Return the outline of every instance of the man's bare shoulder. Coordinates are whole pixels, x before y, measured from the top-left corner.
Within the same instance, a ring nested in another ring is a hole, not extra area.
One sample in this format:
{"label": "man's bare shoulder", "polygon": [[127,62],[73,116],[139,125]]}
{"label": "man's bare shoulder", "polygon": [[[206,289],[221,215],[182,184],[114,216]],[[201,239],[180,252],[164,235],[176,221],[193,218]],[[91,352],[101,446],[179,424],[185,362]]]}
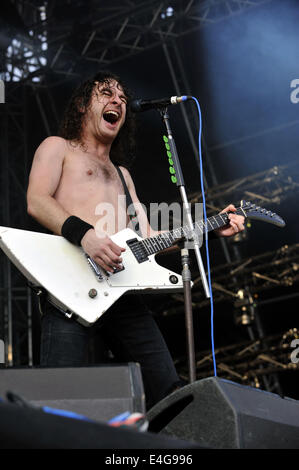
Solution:
{"label": "man's bare shoulder", "polygon": [[57,136],[49,136],[42,141],[37,150],[45,150],[47,149],[52,150],[50,149],[65,151],[67,148],[68,143],[64,138]]}
{"label": "man's bare shoulder", "polygon": [[58,136],[50,136],[43,140],[36,150],[34,157],[34,162],[44,162],[46,163],[50,161],[53,163],[62,164],[68,151],[68,147],[69,147],[68,143],[65,139]]}
{"label": "man's bare shoulder", "polygon": [[59,145],[64,144],[64,146],[67,142],[67,140],[62,137],[58,136],[50,136],[46,138],[45,138],[43,142],[48,143],[57,144]]}

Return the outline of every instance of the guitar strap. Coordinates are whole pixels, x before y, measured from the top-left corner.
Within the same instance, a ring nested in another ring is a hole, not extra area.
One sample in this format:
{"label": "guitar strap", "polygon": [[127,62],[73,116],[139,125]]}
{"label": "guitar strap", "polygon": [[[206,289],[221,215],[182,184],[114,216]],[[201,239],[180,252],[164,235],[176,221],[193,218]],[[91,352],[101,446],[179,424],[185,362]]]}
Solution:
{"label": "guitar strap", "polygon": [[142,236],[140,232],[139,222],[138,219],[136,211],[130,194],[124,177],[122,172],[118,166],[115,166],[120,178],[125,192],[126,200],[126,207],[127,213],[132,224],[134,230],[138,235]]}

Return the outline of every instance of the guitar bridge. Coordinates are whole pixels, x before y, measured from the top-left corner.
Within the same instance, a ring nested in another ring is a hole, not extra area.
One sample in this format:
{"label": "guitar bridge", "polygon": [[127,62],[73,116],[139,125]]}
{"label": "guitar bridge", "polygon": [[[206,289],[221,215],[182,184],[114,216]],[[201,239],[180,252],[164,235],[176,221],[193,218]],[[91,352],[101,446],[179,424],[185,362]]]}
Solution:
{"label": "guitar bridge", "polygon": [[90,267],[94,273],[98,281],[101,282],[105,279],[104,278],[97,263],[90,257],[85,252],[85,256]]}

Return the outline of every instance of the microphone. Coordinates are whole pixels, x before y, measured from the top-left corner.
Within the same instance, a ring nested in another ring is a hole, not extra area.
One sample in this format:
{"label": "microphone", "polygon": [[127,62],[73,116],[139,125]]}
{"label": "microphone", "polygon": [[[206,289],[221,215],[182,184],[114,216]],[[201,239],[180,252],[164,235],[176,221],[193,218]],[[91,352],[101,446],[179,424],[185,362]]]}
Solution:
{"label": "microphone", "polygon": [[177,97],[179,96],[173,96],[169,98],[165,98],[152,100],[145,100],[137,99],[132,101],[131,106],[131,111],[135,112],[141,112],[146,111],[150,109],[154,109],[176,104],[180,103],[187,100],[192,99],[192,98],[193,97],[184,95],[184,96]]}

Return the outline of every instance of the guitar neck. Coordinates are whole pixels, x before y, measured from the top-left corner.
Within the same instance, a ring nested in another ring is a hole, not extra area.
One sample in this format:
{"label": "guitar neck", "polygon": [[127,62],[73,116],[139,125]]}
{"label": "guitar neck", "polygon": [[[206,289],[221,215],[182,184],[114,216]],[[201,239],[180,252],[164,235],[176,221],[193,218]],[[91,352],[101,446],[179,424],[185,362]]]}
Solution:
{"label": "guitar neck", "polygon": [[[192,234],[188,226],[186,225],[161,234],[156,236],[147,238],[142,240],[141,242],[148,255],[154,254],[165,249],[170,247],[183,238],[187,240],[192,240]],[[199,235],[203,235],[204,233],[216,230],[226,225],[228,225],[229,221],[228,213],[222,213],[208,218],[205,224],[203,220],[199,222],[195,222],[194,227],[195,233]],[[235,213],[239,215],[245,216],[244,211],[240,208],[238,208]]]}

